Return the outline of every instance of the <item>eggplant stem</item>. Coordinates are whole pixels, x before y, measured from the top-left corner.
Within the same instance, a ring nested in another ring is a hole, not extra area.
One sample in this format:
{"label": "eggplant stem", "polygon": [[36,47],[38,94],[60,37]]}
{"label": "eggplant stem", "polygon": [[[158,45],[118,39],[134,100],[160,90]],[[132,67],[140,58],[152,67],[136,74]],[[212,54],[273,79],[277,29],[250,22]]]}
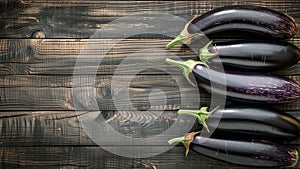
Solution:
{"label": "eggplant stem", "polygon": [[199,50],[199,57],[200,61],[204,62],[205,63],[209,63],[209,61],[208,60],[213,57],[217,56],[219,51],[218,50],[216,46],[215,47],[216,51],[213,53],[212,54],[209,50],[209,48],[213,41],[211,41],[208,43],[203,47]]}
{"label": "eggplant stem", "polygon": [[180,142],[185,146],[186,150],[185,154],[187,157],[189,150],[189,146],[190,144],[193,140],[195,135],[200,133],[200,131],[196,132],[187,133],[185,136],[182,137],[174,138],[168,141],[169,144],[172,144],[176,142]]}
{"label": "eggplant stem", "polygon": [[189,77],[190,72],[191,73],[195,66],[201,64],[207,66],[205,63],[198,61],[188,60],[184,62],[182,61],[178,61],[167,58],[166,60],[165,60],[167,64],[173,65],[181,69],[183,72],[184,77],[186,78],[191,85],[195,86],[197,85],[193,83]]}
{"label": "eggplant stem", "polygon": [[216,111],[219,107],[219,106],[210,111],[207,111],[208,107],[203,107],[198,110],[179,110],[178,109],[177,114],[186,115],[190,115],[196,117],[197,121],[208,131],[206,132],[210,132],[210,131],[206,123],[207,118]]}
{"label": "eggplant stem", "polygon": [[220,108],[220,106],[215,107],[214,109],[210,110],[210,113],[213,114],[216,110]]}
{"label": "eggplant stem", "polygon": [[192,21],[198,17],[198,14],[197,14],[184,26],[183,30],[180,33],[176,38],[166,45],[167,50],[168,49],[180,43],[183,44],[187,44],[185,45],[191,44],[192,38],[197,35],[204,36],[206,35],[201,33],[190,34],[188,31],[188,27],[191,23]]}
{"label": "eggplant stem", "polygon": [[204,34],[198,33],[192,34],[188,34],[182,33],[180,34],[170,42],[166,45],[166,49],[169,49],[174,46],[178,44],[191,44],[191,40],[193,37],[198,35],[199,36],[204,36]]}
{"label": "eggplant stem", "polygon": [[169,49],[174,46],[180,43],[182,44],[183,42],[182,43],[182,39],[181,35],[178,35],[178,36],[166,45],[166,49]]}
{"label": "eggplant stem", "polygon": [[168,141],[169,146],[170,145],[175,143],[179,143],[179,142],[183,143],[185,139],[184,137],[185,136],[181,137],[174,138]]}

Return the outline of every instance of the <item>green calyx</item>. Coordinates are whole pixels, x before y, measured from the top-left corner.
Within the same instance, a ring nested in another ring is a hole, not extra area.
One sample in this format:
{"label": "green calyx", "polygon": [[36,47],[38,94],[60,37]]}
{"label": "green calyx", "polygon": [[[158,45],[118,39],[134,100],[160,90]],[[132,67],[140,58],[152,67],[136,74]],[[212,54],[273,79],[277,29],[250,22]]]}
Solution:
{"label": "green calyx", "polygon": [[188,80],[188,82],[194,86],[197,86],[190,80],[189,75],[191,73],[195,66],[201,64],[207,66],[205,63],[198,61],[190,60],[184,61],[186,62],[180,61],[178,61],[167,58],[166,60],[165,60],[167,64],[173,65],[181,69],[183,72],[184,77]]}
{"label": "green calyx", "polygon": [[193,37],[197,35],[205,36],[204,35],[204,34],[199,33],[191,34],[188,32],[188,28],[191,23],[194,19],[198,17],[198,15],[196,14],[193,19],[190,20],[185,26],[178,36],[169,43],[166,46],[167,50],[168,49],[178,44],[185,44],[187,45],[191,44],[192,40]]}
{"label": "green calyx", "polygon": [[195,135],[200,133],[200,131],[196,132],[187,133],[185,136],[182,137],[174,138],[168,141],[168,142],[170,145],[174,143],[180,142],[185,146],[186,150],[185,156],[186,155],[187,157],[189,150],[189,146],[190,144],[193,140]]}
{"label": "green calyx", "polygon": [[286,167],[291,168],[292,168],[296,166],[298,163],[299,159],[299,155],[297,150],[295,150],[291,152],[287,152],[294,158],[295,158],[295,163],[289,166]]}
{"label": "green calyx", "polygon": [[216,51],[217,52],[211,53],[209,50],[210,45],[211,47],[212,41],[211,41],[208,43],[203,47],[199,50],[199,59],[203,62],[205,63],[209,63],[208,60],[209,59],[218,55],[218,49],[216,48],[215,47]]}
{"label": "green calyx", "polygon": [[217,107],[215,108],[211,111],[207,111],[208,107],[203,107],[198,110],[180,110],[176,113],[178,114],[185,115],[190,115],[196,117],[197,121],[205,128],[206,128],[207,131],[210,132],[208,127],[206,123],[207,118],[212,114],[219,108]]}

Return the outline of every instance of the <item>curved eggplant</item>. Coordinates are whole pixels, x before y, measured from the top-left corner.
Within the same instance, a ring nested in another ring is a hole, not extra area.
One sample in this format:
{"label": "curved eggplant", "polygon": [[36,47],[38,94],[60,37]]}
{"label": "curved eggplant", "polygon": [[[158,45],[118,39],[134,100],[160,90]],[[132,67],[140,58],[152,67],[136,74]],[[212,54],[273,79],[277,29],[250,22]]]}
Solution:
{"label": "curved eggplant", "polygon": [[237,41],[231,41],[216,43],[215,45],[211,45],[212,41],[205,46],[199,50],[199,57],[201,61],[206,63],[210,66],[218,65],[223,64],[224,70],[235,70],[258,71],[271,71],[289,67],[297,63],[300,59],[300,49],[294,45],[290,43],[282,41],[275,41],[257,40],[253,41],[245,40],[239,40]]}
{"label": "curved eggplant", "polygon": [[255,38],[285,39],[293,37],[298,31],[298,25],[292,17],[274,10],[269,9],[264,7],[244,5],[237,5],[233,6],[227,6],[215,9],[208,12],[200,16],[195,16],[191,21],[186,24],[184,28],[178,36],[165,47],[169,48],[179,43],[186,44],[191,44],[193,37],[197,34],[203,36],[203,34],[210,38]]}
{"label": "curved eggplant", "polygon": [[[272,74],[267,74],[247,72],[226,72],[226,73],[211,69],[210,69],[202,62],[197,61],[189,60],[185,62],[177,61],[167,58],[166,62],[182,69],[184,75],[191,84],[193,84],[188,76],[192,73],[194,75],[200,86],[209,92],[213,91],[217,94],[221,95],[226,96],[231,99],[239,101],[257,102],[264,103],[284,103],[294,101],[300,98],[300,85],[296,82],[286,77]],[[226,84],[219,80],[224,78],[224,76],[226,80]]]}
{"label": "curved eggplant", "polygon": [[297,150],[289,146],[281,144],[268,140],[251,139],[241,140],[229,140],[212,138],[208,138],[200,136],[194,136],[200,132],[193,132],[187,134],[183,137],[171,139],[168,143],[171,144],[176,142],[180,142],[184,144],[186,148],[186,156],[188,153],[189,147],[196,152],[217,159],[231,163],[248,166],[257,167],[294,167],[298,162],[298,154]]}
{"label": "curved eggplant", "polygon": [[295,139],[299,138],[300,134],[300,121],[291,115],[289,114],[275,109],[265,108],[234,107],[222,109],[215,109],[211,111],[207,111],[207,107],[203,107],[199,110],[180,110],[176,113],[181,114],[190,115],[196,117],[199,123],[203,125],[208,131],[212,128],[215,129],[213,135],[225,135],[230,137],[236,135],[247,137],[252,136],[263,138],[273,138],[282,140],[291,139]]}

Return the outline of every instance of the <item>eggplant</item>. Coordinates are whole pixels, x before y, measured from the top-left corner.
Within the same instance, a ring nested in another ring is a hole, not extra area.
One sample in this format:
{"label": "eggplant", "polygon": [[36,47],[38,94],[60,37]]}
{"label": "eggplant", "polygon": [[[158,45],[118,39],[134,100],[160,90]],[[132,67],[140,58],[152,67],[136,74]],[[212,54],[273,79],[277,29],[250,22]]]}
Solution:
{"label": "eggplant", "polygon": [[258,138],[270,138],[278,140],[290,140],[299,138],[300,134],[300,121],[296,118],[289,114],[276,109],[262,107],[258,108],[241,106],[239,107],[232,107],[221,109],[214,109],[208,112],[207,107],[203,107],[198,110],[180,110],[176,113],[181,114],[190,115],[196,117],[199,123],[203,125],[207,129],[208,133],[211,129],[215,129],[213,135],[229,137],[233,137],[237,136],[246,137],[252,136]]}
{"label": "eggplant", "polygon": [[261,71],[268,72],[285,68],[289,67],[297,63],[300,59],[300,49],[294,45],[290,43],[282,41],[255,40],[236,40],[232,41],[228,41],[217,43],[212,46],[212,41],[199,50],[199,55],[200,61],[207,63],[210,67],[222,64],[225,70],[255,71]]}
{"label": "eggplant", "polygon": [[186,156],[190,148],[194,151],[212,158],[218,159],[224,161],[235,164],[248,166],[255,167],[293,167],[297,165],[298,161],[298,151],[292,147],[269,140],[252,139],[238,140],[227,139],[209,138],[201,136],[194,136],[200,132],[193,132],[187,134],[183,137],[171,139],[167,142],[170,144],[177,142],[183,143],[186,148]]}
{"label": "eggplant", "polygon": [[206,35],[209,39],[220,38],[240,38],[244,39],[248,38],[273,39],[287,39],[293,37],[298,31],[298,27],[299,27],[294,18],[286,14],[281,13],[277,11],[263,7],[258,6],[244,5],[236,5],[232,6],[228,6],[217,8],[206,13],[200,16],[196,16],[190,21],[186,24],[184,28],[178,36],[171,42],[165,48],[170,48],[178,43],[187,44],[187,45],[191,44],[193,38],[197,35],[203,36]]}
{"label": "eggplant", "polygon": [[[207,65],[202,62],[197,61],[189,60],[185,62],[181,61],[177,61],[167,58],[166,61],[167,63],[178,67],[182,69],[183,73],[186,78],[191,84],[195,86],[195,84],[191,81],[189,76],[193,74],[200,86],[209,92],[213,92],[221,96],[227,96],[227,98],[239,101],[244,101],[254,103],[285,103],[289,102],[294,101],[300,98],[300,87],[298,83],[284,76],[277,75],[268,73],[240,72],[223,72],[208,68]],[[225,78],[225,83],[221,80]]]}

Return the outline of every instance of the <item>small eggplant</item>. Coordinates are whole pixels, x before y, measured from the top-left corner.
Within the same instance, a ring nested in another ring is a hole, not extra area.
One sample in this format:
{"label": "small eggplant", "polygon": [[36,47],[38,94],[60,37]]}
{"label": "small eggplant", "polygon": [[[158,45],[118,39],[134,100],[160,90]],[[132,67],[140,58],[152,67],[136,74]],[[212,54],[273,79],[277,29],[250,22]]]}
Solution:
{"label": "small eggplant", "polygon": [[215,45],[211,45],[212,41],[205,46],[199,50],[199,55],[200,61],[204,62],[212,66],[222,64],[225,70],[265,71],[272,71],[280,69],[289,67],[297,63],[300,59],[300,49],[294,45],[290,43],[282,41],[275,41],[257,40],[253,41],[245,40],[240,40],[236,41],[231,41],[216,43]]}
{"label": "small eggplant", "polygon": [[207,111],[207,107],[203,107],[199,110],[180,110],[176,113],[181,114],[190,115],[196,117],[199,123],[203,125],[207,129],[208,133],[210,128],[215,129],[213,134],[230,136],[229,137],[237,135],[246,137],[253,136],[257,138],[270,138],[282,140],[286,140],[295,139],[299,138],[300,134],[300,121],[294,117],[289,114],[275,109],[267,108],[260,108],[238,107],[234,107],[222,109],[215,109],[211,111]]}
{"label": "small eggplant", "polygon": [[244,38],[252,38],[285,39],[293,37],[298,31],[298,25],[295,20],[295,19],[288,15],[264,7],[245,5],[237,5],[233,6],[227,6],[218,8],[210,11],[200,16],[195,16],[191,21],[186,24],[184,28],[178,36],[171,42],[165,48],[170,48],[178,43],[187,44],[187,45],[191,44],[193,37],[198,34],[202,36],[205,35],[209,38]]}
{"label": "small eggplant", "polygon": [[[167,58],[166,61],[167,63],[178,67],[182,69],[184,75],[191,84],[195,85],[190,79],[189,77],[192,73],[197,81],[198,81],[200,86],[209,92],[213,92],[219,95],[226,96],[231,99],[239,101],[245,101],[255,103],[285,103],[289,102],[294,101],[300,98],[300,87],[298,83],[284,76],[277,75],[273,74],[267,74],[248,72],[223,72],[211,69],[210,69],[202,62],[197,61],[189,60],[185,62],[181,61],[177,61]],[[221,80],[225,78],[224,82]]]}
{"label": "small eggplant", "polygon": [[235,164],[248,166],[255,167],[293,167],[297,165],[298,161],[298,154],[297,150],[289,146],[268,140],[251,139],[239,140],[232,140],[212,138],[208,138],[200,136],[194,136],[200,132],[193,132],[187,134],[183,137],[171,139],[167,142],[170,144],[177,142],[183,143],[186,148],[186,156],[188,153],[189,147],[196,152],[207,156],[213,158]]}

